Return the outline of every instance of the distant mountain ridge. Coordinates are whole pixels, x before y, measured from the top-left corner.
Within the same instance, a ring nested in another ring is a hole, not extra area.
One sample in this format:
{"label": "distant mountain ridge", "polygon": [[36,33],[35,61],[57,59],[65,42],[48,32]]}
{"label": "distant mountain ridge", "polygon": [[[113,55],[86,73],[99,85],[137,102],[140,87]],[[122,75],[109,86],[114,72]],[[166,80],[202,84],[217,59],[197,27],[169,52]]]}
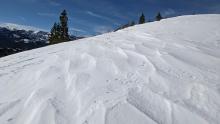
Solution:
{"label": "distant mountain ridge", "polygon": [[[23,51],[41,47],[49,45],[48,37],[49,33],[45,30],[38,28],[30,26],[21,25],[9,23],[2,23],[4,24],[0,24],[0,57],[6,56],[12,54]],[[78,37],[74,36],[70,36],[71,40],[74,40],[79,39]]]}
{"label": "distant mountain ridge", "polygon": [[31,26],[22,25],[11,23],[2,23],[1,25],[0,23],[0,27],[2,27],[3,29],[3,27],[8,29],[11,30],[22,30],[29,31],[40,32],[38,31],[48,32],[44,29],[42,29]]}

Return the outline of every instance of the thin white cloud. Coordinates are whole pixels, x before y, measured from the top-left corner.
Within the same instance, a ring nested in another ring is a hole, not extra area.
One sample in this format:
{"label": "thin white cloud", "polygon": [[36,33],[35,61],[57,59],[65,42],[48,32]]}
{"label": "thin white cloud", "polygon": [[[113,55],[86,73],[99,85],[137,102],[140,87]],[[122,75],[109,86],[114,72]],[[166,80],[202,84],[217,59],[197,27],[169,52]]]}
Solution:
{"label": "thin white cloud", "polygon": [[19,0],[22,2],[29,2],[30,3],[37,2],[37,0]]}
{"label": "thin white cloud", "polygon": [[98,33],[96,34],[101,34],[105,33],[110,32],[113,30],[112,27],[104,26],[98,26],[94,28],[94,32]]}
{"label": "thin white cloud", "polygon": [[22,16],[18,16],[19,19],[23,21],[27,21],[26,18],[25,18]]}
{"label": "thin white cloud", "polygon": [[220,4],[216,4],[216,5],[209,7],[209,12],[212,13],[220,13]]}
{"label": "thin white cloud", "polygon": [[86,34],[84,35],[81,36],[88,38],[86,37],[92,37],[94,35],[88,34]]}
{"label": "thin white cloud", "polygon": [[77,32],[86,33],[86,31],[81,29],[75,28],[70,28],[70,32],[71,31]]}
{"label": "thin white cloud", "polygon": [[49,0],[49,4],[53,6],[61,6],[61,3],[58,2],[54,0]]}
{"label": "thin white cloud", "polygon": [[103,19],[109,20],[109,18],[103,16],[90,11],[86,11],[87,14],[91,16]]}
{"label": "thin white cloud", "polygon": [[89,11],[86,11],[86,15],[87,14],[94,17],[99,18],[103,20],[105,20],[111,22],[116,25],[120,25],[118,22],[112,19],[105,16],[103,16],[99,14]]}
{"label": "thin white cloud", "polygon": [[52,17],[56,17],[58,15],[54,13],[43,13],[40,12],[36,14],[40,16]]}
{"label": "thin white cloud", "polygon": [[172,9],[168,9],[164,11],[163,14],[165,16],[170,16],[176,14],[176,13],[177,12]]}

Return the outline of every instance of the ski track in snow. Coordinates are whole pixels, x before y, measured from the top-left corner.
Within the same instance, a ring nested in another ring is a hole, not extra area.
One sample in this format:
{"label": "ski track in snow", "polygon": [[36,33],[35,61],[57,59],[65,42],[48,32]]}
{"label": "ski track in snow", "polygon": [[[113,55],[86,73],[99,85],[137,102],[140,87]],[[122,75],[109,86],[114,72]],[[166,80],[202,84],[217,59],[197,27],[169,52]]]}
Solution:
{"label": "ski track in snow", "polygon": [[219,15],[198,15],[196,16],[188,16],[173,18],[143,25],[139,25],[116,32],[66,43],[59,44],[17,54],[6,57],[0,59],[0,123],[3,124],[138,124],[220,124],[220,34]]}

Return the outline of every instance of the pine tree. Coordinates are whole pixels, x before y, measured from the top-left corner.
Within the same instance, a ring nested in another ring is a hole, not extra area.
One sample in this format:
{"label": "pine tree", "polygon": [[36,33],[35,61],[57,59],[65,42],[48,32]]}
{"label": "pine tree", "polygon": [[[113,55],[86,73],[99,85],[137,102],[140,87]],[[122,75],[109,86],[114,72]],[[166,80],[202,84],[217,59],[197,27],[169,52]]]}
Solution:
{"label": "pine tree", "polygon": [[56,39],[57,40],[56,36],[57,37],[56,33],[57,31],[57,24],[55,22],[52,28],[49,36],[49,40],[50,44],[55,44]]}
{"label": "pine tree", "polygon": [[159,12],[156,17],[156,21],[159,21],[163,19],[163,18],[160,13],[161,12]]}
{"label": "pine tree", "polygon": [[139,21],[139,24],[144,24],[145,22],[145,17],[143,13],[142,12],[142,16],[141,14]]}
{"label": "pine tree", "polygon": [[68,41],[70,40],[68,32],[68,26],[67,21],[68,23],[68,19],[67,14],[65,9],[61,14],[60,17],[60,23],[54,23],[54,24],[51,30],[50,37],[49,35],[49,40],[50,44],[54,44],[62,42]]}
{"label": "pine tree", "polygon": [[61,28],[62,28],[60,24],[61,23],[58,23],[56,29],[56,33],[57,41],[62,42],[63,42],[62,33]]}
{"label": "pine tree", "polygon": [[67,41],[71,38],[69,38],[68,30],[68,26],[67,21],[68,23],[68,19],[67,14],[65,9],[61,14],[60,16],[61,30],[61,39],[65,40],[63,41]]}

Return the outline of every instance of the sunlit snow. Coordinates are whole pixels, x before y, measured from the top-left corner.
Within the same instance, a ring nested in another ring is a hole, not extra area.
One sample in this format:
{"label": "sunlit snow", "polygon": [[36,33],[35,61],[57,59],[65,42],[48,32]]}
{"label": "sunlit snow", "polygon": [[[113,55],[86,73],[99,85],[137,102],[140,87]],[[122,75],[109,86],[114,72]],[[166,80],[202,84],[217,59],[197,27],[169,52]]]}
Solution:
{"label": "sunlit snow", "polygon": [[0,124],[220,124],[220,15],[195,15],[193,16],[185,16],[167,19],[157,22],[149,23],[132,27],[116,32],[70,42],[64,43],[24,52],[6,57],[0,59]]}

